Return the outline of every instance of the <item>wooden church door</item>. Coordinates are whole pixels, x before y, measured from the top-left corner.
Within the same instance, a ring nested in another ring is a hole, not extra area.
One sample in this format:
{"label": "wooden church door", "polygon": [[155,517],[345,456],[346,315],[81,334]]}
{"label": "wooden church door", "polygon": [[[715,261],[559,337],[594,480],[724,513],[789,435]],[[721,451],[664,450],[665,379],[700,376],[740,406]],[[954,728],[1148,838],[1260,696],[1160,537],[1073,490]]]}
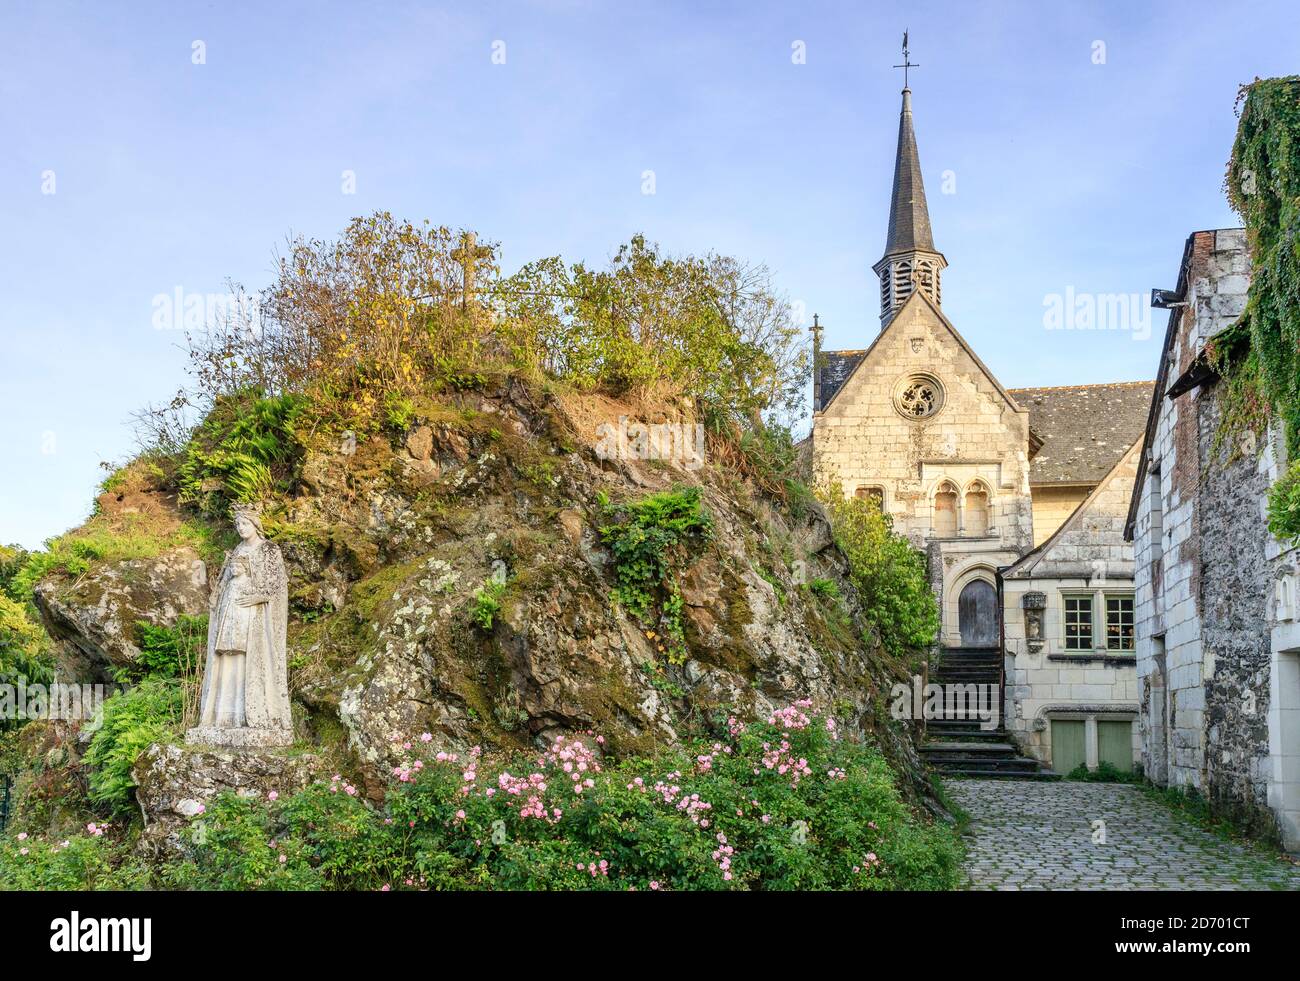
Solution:
{"label": "wooden church door", "polygon": [[958,603],[959,629],[962,647],[997,647],[999,640],[999,615],[996,590],[988,581],[976,579],[970,582],[961,591]]}

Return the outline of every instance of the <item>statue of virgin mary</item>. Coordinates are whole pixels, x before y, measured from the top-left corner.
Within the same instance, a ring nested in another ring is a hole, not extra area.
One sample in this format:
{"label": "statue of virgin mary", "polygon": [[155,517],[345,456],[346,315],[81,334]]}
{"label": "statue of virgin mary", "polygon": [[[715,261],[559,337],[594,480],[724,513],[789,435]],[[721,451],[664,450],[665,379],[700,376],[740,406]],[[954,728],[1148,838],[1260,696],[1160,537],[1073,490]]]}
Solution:
{"label": "statue of virgin mary", "polygon": [[202,688],[199,726],[186,732],[186,742],[222,746],[280,746],[292,743],[292,728],[287,679],[287,577],[279,547],[267,540],[256,511],[243,507],[234,509],[234,523],[242,541],[227,555],[211,604],[206,662]]}

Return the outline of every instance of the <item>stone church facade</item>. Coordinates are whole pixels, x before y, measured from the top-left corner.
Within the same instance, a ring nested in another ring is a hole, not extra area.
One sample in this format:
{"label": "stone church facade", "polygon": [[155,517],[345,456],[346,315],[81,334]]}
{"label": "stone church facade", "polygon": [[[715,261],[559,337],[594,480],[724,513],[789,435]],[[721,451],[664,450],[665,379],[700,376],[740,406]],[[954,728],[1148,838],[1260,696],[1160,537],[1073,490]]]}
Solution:
{"label": "stone church facade", "polygon": [[1251,265],[1242,228],[1193,232],[1185,247],[1148,418],[1146,436],[1125,529],[1136,550],[1137,673],[1143,769],[1155,783],[1198,790],[1218,808],[1279,837],[1288,848],[1300,850],[1300,557],[1293,544],[1280,543],[1268,531],[1264,508],[1268,490],[1285,465],[1285,445],[1279,433],[1269,433],[1263,444],[1225,447],[1219,436],[1225,387],[1205,357],[1206,343],[1236,322],[1245,307]]}
{"label": "stone church facade", "polygon": [[[1051,714],[1070,724],[1071,758],[1096,766],[1101,754],[1097,723],[1136,718],[1136,678],[1131,641],[1132,547],[1122,537],[1123,519],[1151,389],[1150,383],[1007,390],[942,312],[941,276],[948,262],[934,245],[914,132],[910,90],[904,89],[886,248],[874,269],[880,280],[881,325],[867,346],[850,350],[822,350],[820,328],[814,327],[814,408],[811,438],[814,475],[820,481],[838,481],[846,494],[873,498],[914,545],[926,553],[942,617],[939,645],[950,660],[970,651],[1002,650],[1006,684],[1005,719],[1023,749],[1044,763],[1051,763]],[[1126,649],[1107,649],[1108,598],[1127,597]],[[1079,628],[1082,604],[1071,599],[1071,638],[1064,637],[1066,597],[1093,596],[1088,632]],[[1041,634],[1029,650],[1024,601],[1027,593],[1043,594],[1045,606],[1032,608],[1028,623]],[[1103,727],[1106,753],[1123,739]],[[1073,658],[1062,665],[1045,660],[1055,656]],[[1024,563],[1035,554],[1032,576]],[[1015,570],[1015,587],[1003,574]]]}

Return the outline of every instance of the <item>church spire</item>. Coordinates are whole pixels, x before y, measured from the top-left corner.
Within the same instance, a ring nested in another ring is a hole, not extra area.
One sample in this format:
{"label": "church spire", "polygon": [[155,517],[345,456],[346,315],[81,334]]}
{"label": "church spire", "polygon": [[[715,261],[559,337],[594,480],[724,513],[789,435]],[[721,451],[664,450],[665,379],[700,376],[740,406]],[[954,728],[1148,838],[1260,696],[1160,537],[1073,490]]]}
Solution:
{"label": "church spire", "polygon": [[910,89],[903,88],[902,99],[888,232],[885,255],[917,250],[934,251],[934,246],[913,124]]}
{"label": "church spire", "polygon": [[[881,282],[881,320],[883,328],[918,286],[938,305],[940,301],[940,273],[947,262],[934,246],[913,124],[910,89],[904,79],[888,231],[884,257],[873,267]],[[898,66],[906,71],[915,65],[908,59],[907,36],[905,32],[903,49],[904,63]]]}

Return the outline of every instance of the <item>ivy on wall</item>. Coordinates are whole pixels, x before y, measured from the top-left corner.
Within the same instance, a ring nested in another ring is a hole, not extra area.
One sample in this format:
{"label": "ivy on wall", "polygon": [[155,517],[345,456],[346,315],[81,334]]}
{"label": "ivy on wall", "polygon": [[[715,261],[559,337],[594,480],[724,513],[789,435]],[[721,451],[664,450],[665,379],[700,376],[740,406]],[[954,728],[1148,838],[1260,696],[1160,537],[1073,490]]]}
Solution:
{"label": "ivy on wall", "polygon": [[[1263,402],[1266,412],[1275,413],[1281,420],[1291,466],[1272,489],[1269,508],[1270,530],[1282,539],[1300,538],[1300,402],[1300,76],[1258,80],[1240,90],[1240,121],[1224,185],[1232,204],[1244,221],[1252,258],[1252,277],[1245,311],[1234,332],[1250,349],[1231,358],[1221,354],[1219,367],[1228,383],[1230,399],[1233,392]],[[1257,411],[1245,423],[1260,421]]]}

